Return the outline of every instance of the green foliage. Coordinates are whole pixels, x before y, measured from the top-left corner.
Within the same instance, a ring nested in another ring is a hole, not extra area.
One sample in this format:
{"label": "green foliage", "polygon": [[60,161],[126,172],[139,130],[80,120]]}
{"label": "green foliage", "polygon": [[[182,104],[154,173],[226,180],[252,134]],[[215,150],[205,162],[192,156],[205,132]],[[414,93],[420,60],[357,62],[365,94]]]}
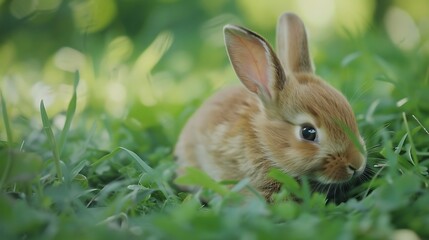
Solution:
{"label": "green foliage", "polygon": [[73,94],[68,106],[66,114],[66,118],[65,121],[64,126],[61,132],[58,147],[59,151],[59,155],[61,155],[64,145],[66,141],[67,135],[69,131],[71,125],[72,119],[74,115],[76,110],[77,94],[77,88],[80,78],[78,70],[75,75],[75,78],[73,88]]}
{"label": "green foliage", "polygon": [[42,100],[40,104],[40,110],[42,118],[43,126],[50,143],[53,155],[53,161],[55,164],[57,175],[59,179],[59,181],[62,181],[62,171],[60,165],[60,156],[57,143],[53,133],[49,119],[44,105],[43,100]]}
{"label": "green foliage", "polygon": [[[350,28],[347,20],[340,29],[311,41],[318,74],[344,93],[351,103],[366,143],[369,171],[358,182],[337,186],[316,186],[308,179],[297,180],[274,168],[268,175],[282,185],[269,203],[249,185],[249,179],[217,182],[200,170],[191,168],[181,177],[174,180],[176,164],[171,152],[181,128],[189,116],[210,93],[235,79],[222,45],[221,26],[228,22],[241,22],[273,40],[274,24],[269,13],[255,18],[254,10],[280,13],[294,4],[268,0],[265,4],[248,1],[113,1],[32,1],[0,1],[0,74],[2,122],[0,126],[0,235],[2,239],[75,239],[77,235],[81,239],[391,239],[429,239],[429,180],[428,176],[429,158],[429,70],[428,31],[420,28],[420,42],[412,48],[405,48],[391,38],[383,20],[390,10],[401,7],[422,24],[427,12],[420,13],[424,7],[403,6],[397,1],[373,4],[368,1],[354,1],[353,8],[362,3],[367,17],[373,15],[374,22],[363,30]],[[195,192],[184,192],[176,185],[192,187]]]}
{"label": "green foliage", "polygon": [[214,180],[209,177],[209,176],[199,169],[190,167],[190,168],[186,169],[186,173],[182,176],[178,177],[175,182],[178,184],[181,184],[190,186],[194,185],[195,186],[200,187],[211,190],[223,196],[227,195],[229,191],[228,191],[227,187],[218,183]]}

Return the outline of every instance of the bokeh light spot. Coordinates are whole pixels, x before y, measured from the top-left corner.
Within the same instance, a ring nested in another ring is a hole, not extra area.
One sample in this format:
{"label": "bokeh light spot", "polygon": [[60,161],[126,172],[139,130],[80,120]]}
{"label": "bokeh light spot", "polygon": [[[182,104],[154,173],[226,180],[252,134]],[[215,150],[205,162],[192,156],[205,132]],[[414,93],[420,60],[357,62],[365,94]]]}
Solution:
{"label": "bokeh light spot", "polygon": [[16,18],[20,19],[28,16],[34,12],[36,10],[37,2],[36,0],[13,0],[10,5],[10,10],[12,15]]}
{"label": "bokeh light spot", "polygon": [[63,70],[71,72],[81,69],[84,64],[85,60],[85,55],[80,52],[72,48],[68,47],[64,47],[57,51],[57,52],[54,57],[54,62],[57,67]]}
{"label": "bokeh light spot", "polygon": [[420,34],[418,29],[415,23],[409,14],[403,10],[397,7],[391,7],[388,11],[384,20],[385,26],[388,34],[393,43],[398,47],[404,50],[409,50],[414,48],[420,41]]}
{"label": "bokeh light spot", "polygon": [[87,0],[85,1],[74,1],[70,4],[73,14],[75,24],[80,31],[91,33],[99,31],[107,27],[115,18],[117,13],[117,8],[114,0]]}

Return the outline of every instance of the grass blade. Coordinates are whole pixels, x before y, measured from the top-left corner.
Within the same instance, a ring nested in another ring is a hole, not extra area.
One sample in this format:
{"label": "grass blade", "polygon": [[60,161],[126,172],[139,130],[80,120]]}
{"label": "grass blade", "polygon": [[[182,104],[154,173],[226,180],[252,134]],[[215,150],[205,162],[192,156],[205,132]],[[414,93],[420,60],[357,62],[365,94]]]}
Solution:
{"label": "grass blade", "polygon": [[350,139],[355,146],[356,147],[357,147],[360,153],[365,155],[366,153],[366,152],[358,137],[353,132],[345,123],[339,120],[335,119],[334,120],[337,125],[341,127],[341,128],[346,134]]}
{"label": "grass blade", "polygon": [[71,125],[72,120],[76,110],[77,94],[77,88],[79,81],[80,78],[79,71],[76,71],[75,76],[73,90],[73,94],[68,106],[66,114],[66,118],[63,129],[62,130],[59,139],[58,147],[59,151],[59,155],[61,156],[68,133]]}
{"label": "grass blade", "polygon": [[62,181],[62,173],[60,164],[60,160],[58,148],[51,126],[44,104],[42,99],[40,105],[41,117],[42,119],[43,127],[50,143],[52,149],[53,155],[53,159],[55,166],[58,178]]}
{"label": "grass blade", "polygon": [[2,189],[4,185],[9,174],[11,168],[12,158],[11,153],[12,155],[11,149],[13,138],[9,120],[6,104],[3,95],[1,91],[0,92],[1,104],[2,110],[2,114],[4,123],[6,130],[8,144],[7,145],[8,150],[7,153],[6,165],[1,176],[0,183],[0,189]]}
{"label": "grass blade", "polygon": [[152,173],[153,171],[153,169],[145,162],[135,153],[134,152],[123,147],[120,147],[118,148],[126,152],[141,166],[144,171],[148,173]]}
{"label": "grass blade", "polygon": [[169,188],[167,184],[165,184],[159,179],[155,173],[154,169],[150,167],[147,163],[142,160],[137,154],[130,150],[126,148],[122,147],[119,147],[114,150],[108,154],[99,159],[91,165],[96,166],[100,164],[104,161],[112,157],[118,153],[120,151],[124,151],[129,154],[132,158],[132,159],[136,161],[143,171],[155,177],[154,181],[157,185],[159,189],[164,195],[167,199],[169,195],[170,196],[174,195],[173,191]]}
{"label": "grass blade", "polygon": [[429,136],[429,132],[417,118],[415,115],[412,115],[412,116],[415,120],[422,128]]}
{"label": "grass blade", "polygon": [[410,145],[411,145],[411,155],[413,159],[412,160],[414,164],[414,165],[418,165],[418,161],[419,162],[416,152],[417,153],[414,142],[412,138],[412,134],[409,127],[408,123],[407,118],[404,112],[402,114],[404,122],[404,123],[407,133]]}
{"label": "grass blade", "polygon": [[6,130],[8,144],[12,144],[13,138],[11,129],[9,119],[6,105],[2,92],[0,91],[1,104],[2,110],[3,119]]}
{"label": "grass blade", "polygon": [[[132,151],[122,147],[120,147],[118,148],[128,153],[142,168],[145,171],[153,176],[157,176],[155,173],[154,175],[154,170],[145,162],[135,153]],[[167,199],[169,195],[170,196],[174,195],[173,191],[168,187],[168,184],[165,184],[157,177],[157,179],[154,179],[160,190],[164,195]]]}

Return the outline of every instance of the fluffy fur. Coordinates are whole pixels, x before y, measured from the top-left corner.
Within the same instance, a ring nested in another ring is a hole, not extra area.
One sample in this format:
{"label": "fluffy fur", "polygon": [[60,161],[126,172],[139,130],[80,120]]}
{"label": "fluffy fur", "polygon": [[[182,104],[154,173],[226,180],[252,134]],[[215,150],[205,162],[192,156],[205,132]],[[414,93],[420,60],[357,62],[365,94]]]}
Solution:
{"label": "fluffy fur", "polygon": [[[217,180],[238,180],[246,177],[250,178],[252,185],[268,198],[279,186],[267,177],[267,171],[275,166],[292,176],[298,177],[305,175],[322,183],[338,183],[347,181],[364,170],[366,162],[365,152],[359,146],[355,146],[345,128],[359,139],[361,146],[365,144],[360,136],[352,109],[343,95],[314,74],[314,70],[308,49],[307,37],[303,23],[295,14],[285,13],[279,19],[277,31],[278,56],[262,37],[242,27],[228,25],[224,28],[227,51],[235,72],[245,87],[228,88],[217,93],[197,110],[184,127],[177,143],[175,151],[179,166],[177,173],[182,176],[187,166],[200,168]],[[309,123],[317,129],[318,138],[315,142],[304,140],[300,135],[300,128]]]}

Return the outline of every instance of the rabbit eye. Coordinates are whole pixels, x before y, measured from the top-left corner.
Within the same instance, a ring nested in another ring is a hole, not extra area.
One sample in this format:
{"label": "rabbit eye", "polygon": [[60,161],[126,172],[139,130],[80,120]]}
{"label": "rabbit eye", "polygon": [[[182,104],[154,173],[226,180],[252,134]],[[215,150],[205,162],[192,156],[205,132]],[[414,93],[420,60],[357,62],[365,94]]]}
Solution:
{"label": "rabbit eye", "polygon": [[300,132],[302,139],[309,141],[315,141],[317,137],[317,132],[315,128],[311,126],[307,125],[305,125],[301,127],[301,131]]}

